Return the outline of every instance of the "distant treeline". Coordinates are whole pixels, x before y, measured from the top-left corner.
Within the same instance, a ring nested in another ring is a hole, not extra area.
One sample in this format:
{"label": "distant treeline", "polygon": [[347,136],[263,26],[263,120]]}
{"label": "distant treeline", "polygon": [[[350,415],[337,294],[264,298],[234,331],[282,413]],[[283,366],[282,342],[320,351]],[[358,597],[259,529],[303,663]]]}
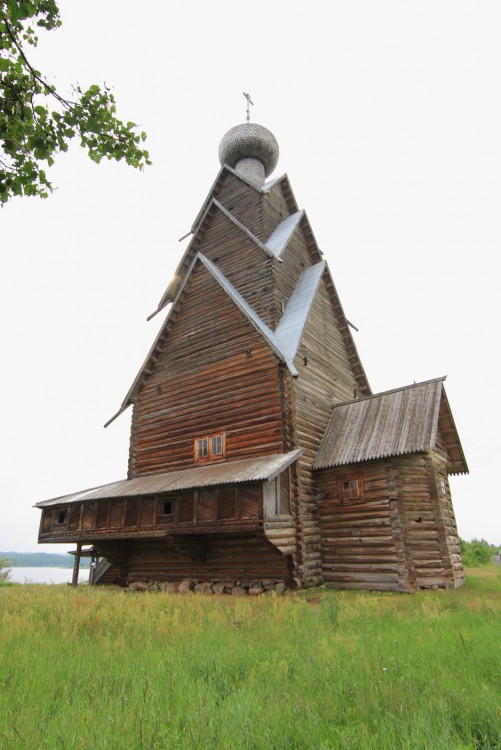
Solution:
{"label": "distant treeline", "polygon": [[[7,558],[10,567],[50,567],[69,568],[73,567],[73,556],[66,553],[48,553],[42,552],[30,553],[26,553],[10,551],[0,551],[0,558]],[[84,558],[81,562],[81,567],[88,567],[88,561]]]}

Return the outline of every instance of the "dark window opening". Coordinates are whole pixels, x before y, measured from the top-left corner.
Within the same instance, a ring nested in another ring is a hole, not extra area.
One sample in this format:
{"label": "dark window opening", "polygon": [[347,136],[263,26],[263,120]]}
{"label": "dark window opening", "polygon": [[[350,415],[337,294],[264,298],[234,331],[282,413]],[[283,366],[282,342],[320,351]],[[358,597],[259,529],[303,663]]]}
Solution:
{"label": "dark window opening", "polygon": [[57,513],[57,524],[64,524],[66,520],[66,511],[61,511]]}
{"label": "dark window opening", "polygon": [[173,510],[172,509],[172,502],[170,501],[164,501],[162,504],[162,511],[163,515],[168,515],[172,514]]}
{"label": "dark window opening", "polygon": [[359,499],[362,497],[362,481],[361,477],[356,479],[345,480],[339,482],[339,495],[341,503]]}

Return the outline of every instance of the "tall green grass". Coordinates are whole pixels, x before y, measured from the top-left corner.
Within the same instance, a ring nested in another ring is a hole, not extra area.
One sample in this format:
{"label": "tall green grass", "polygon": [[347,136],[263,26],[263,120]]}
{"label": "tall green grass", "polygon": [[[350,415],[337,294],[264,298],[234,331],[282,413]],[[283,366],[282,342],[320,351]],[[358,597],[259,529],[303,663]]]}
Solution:
{"label": "tall green grass", "polygon": [[35,586],[0,589],[0,748],[61,748],[90,750],[211,748],[318,749],[497,750],[501,747],[499,657],[501,598],[501,570],[493,568],[469,572],[466,586],[458,591],[422,593],[413,596],[312,590],[279,598],[274,595],[260,599],[169,595],[165,593],[124,593],[120,590]]}

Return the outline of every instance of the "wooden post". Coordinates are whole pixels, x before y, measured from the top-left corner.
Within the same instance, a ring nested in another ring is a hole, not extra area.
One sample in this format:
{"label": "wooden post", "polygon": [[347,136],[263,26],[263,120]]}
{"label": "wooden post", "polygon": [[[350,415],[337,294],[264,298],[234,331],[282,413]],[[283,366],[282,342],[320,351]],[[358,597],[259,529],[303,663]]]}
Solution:
{"label": "wooden post", "polygon": [[78,583],[79,570],[80,562],[81,550],[82,544],[77,542],[77,547],[74,558],[74,563],[72,581],[71,586],[76,587]]}

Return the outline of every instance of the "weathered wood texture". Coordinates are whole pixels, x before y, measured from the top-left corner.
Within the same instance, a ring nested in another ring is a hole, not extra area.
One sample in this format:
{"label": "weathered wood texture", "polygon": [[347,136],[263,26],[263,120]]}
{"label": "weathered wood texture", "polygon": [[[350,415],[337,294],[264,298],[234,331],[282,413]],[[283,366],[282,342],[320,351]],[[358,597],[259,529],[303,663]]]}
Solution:
{"label": "weathered wood texture", "polygon": [[193,440],[196,435],[226,431],[227,460],[282,452],[282,422],[279,387],[278,360],[260,335],[203,267],[198,267],[195,271],[185,298],[179,307],[172,331],[159,355],[156,365],[140,392],[134,411],[129,477],[193,466]]}
{"label": "weathered wood texture", "polygon": [[304,451],[298,462],[300,496],[298,504],[299,522],[299,532],[302,550],[302,561],[299,565],[302,579],[310,585],[319,583],[322,577],[320,537],[314,479],[311,468],[335,403],[352,398],[357,385],[338,322],[334,315],[325,284],[321,281],[308,321],[303,332],[302,343],[295,361],[300,376],[293,383],[294,418],[297,443]]}
{"label": "weathered wood texture", "polygon": [[[441,473],[444,467],[443,457],[436,453],[418,454],[316,472],[321,490],[320,513],[320,530],[322,541],[322,565],[325,583],[335,588],[410,591],[425,588],[458,586],[462,583],[462,567],[454,518],[449,494],[439,498]],[[343,501],[340,496],[340,482],[359,478],[363,481],[363,495],[359,500]]]}
{"label": "weathered wood texture", "polygon": [[204,231],[200,233],[200,239],[196,248],[217,265],[220,270],[266,324],[272,325],[273,319],[271,286],[272,282],[272,264],[278,262],[251,239],[222,212],[214,206],[204,221]]}
{"label": "weathered wood texture", "polygon": [[[324,582],[329,586],[342,589],[406,590],[406,572],[405,561],[398,555],[393,534],[390,504],[390,490],[389,479],[385,465],[379,462],[355,468],[351,471],[327,469],[316,473],[323,497],[320,501],[320,526]],[[362,478],[364,490],[362,499],[347,502],[341,501],[338,482],[353,478]]]}
{"label": "weathered wood texture", "polygon": [[271,188],[270,192],[263,197],[262,211],[263,231],[264,240],[267,240],[279,224],[290,215],[297,211],[297,206],[286,199],[281,183],[277,183]]}
{"label": "weathered wood texture", "polygon": [[274,304],[277,315],[274,325],[277,325],[284,310],[296,286],[298,281],[305,270],[313,265],[321,259],[313,257],[308,248],[300,227],[298,227],[291,237],[281,257],[282,263],[275,263],[273,267],[274,297]]}
{"label": "weathered wood texture", "polygon": [[236,176],[229,172],[225,172],[221,184],[217,186],[213,194],[216,199],[242,224],[260,240],[264,242],[267,238],[263,225],[263,203],[266,199],[261,193]]}
{"label": "weathered wood texture", "polygon": [[[263,511],[263,482],[246,483],[194,489],[152,496],[105,499],[98,501],[76,503],[43,509],[43,530],[40,536],[41,541],[91,542],[100,538],[146,538],[152,536],[164,536],[168,534],[213,533],[231,530],[237,532],[262,527]],[[271,522],[279,520],[284,509],[275,505],[274,513],[267,519]],[[64,523],[59,522],[60,515],[64,515]]]}
{"label": "weathered wood texture", "polygon": [[202,581],[229,581],[239,580],[245,582],[267,579],[287,581],[290,576],[287,556],[282,554],[264,538],[253,535],[244,535],[234,536],[216,535],[211,537],[201,538],[196,536],[178,537],[174,540],[170,539],[120,543],[103,541],[96,545],[98,552],[113,564],[102,583],[114,583],[121,582],[112,579],[118,574],[123,583],[135,581],[180,581],[186,578]]}
{"label": "weathered wood texture", "polygon": [[451,566],[452,578],[454,588],[464,584],[464,568],[459,541],[459,537],[448,477],[450,469],[449,448],[445,449],[445,443],[440,434],[437,443],[437,449],[427,456],[427,468],[433,488],[432,499],[435,504],[437,518],[441,519],[439,524],[440,548],[445,567]]}

